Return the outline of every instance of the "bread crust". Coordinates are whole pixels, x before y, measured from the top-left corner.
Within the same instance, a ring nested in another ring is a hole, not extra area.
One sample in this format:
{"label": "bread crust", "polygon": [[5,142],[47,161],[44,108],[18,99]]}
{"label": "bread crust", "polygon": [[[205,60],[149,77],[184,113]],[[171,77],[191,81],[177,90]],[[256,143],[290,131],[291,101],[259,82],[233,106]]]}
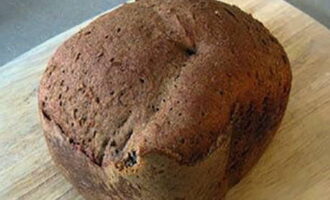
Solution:
{"label": "bread crust", "polygon": [[262,24],[236,7],[212,0],[145,0],[130,4],[126,4],[112,12],[102,16],[73,36],[59,48],[51,59],[41,81],[39,93],[39,107],[42,124],[48,145],[53,159],[73,185],[88,199],[149,199],[154,200],[185,199],[217,200],[222,198],[228,189],[238,182],[257,161],[276,131],[284,114],[291,86],[291,73],[289,61],[281,45]]}

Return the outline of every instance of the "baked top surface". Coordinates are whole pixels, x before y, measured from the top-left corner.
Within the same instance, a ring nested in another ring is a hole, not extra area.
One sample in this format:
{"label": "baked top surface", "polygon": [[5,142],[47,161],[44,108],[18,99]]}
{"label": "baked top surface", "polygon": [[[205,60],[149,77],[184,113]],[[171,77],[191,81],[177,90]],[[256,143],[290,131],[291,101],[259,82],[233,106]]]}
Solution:
{"label": "baked top surface", "polygon": [[49,118],[60,127],[70,143],[77,149],[83,152],[96,164],[105,165],[111,162],[116,162],[136,152],[140,155],[155,151],[171,156],[181,163],[191,164],[203,158],[218,147],[217,138],[222,134],[232,134],[233,130],[249,130],[257,135],[263,133],[278,123],[284,111],[290,87],[291,74],[288,60],[284,51],[275,38],[258,22],[237,8],[215,1],[195,1],[189,0],[171,1],[145,0],[132,4],[127,4],[116,10],[99,18],[63,44],[50,61],[41,83],[39,96],[40,108],[45,118]]}

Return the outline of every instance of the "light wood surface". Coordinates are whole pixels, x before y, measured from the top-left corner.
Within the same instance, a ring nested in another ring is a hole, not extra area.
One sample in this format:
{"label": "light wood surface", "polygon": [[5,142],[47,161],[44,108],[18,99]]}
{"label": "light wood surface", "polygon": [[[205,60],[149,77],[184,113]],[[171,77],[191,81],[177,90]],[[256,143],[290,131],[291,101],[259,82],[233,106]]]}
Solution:
{"label": "light wood surface", "polygon": [[[285,47],[292,65],[293,73],[293,86],[287,112],[277,135],[259,162],[245,178],[228,193],[226,200],[330,200],[330,194],[330,35],[330,31],[306,15],[281,0],[227,0],[225,1],[237,5],[264,23]],[[48,60],[55,50],[61,43],[89,22],[86,22],[48,41],[0,68],[0,200],[24,199],[33,200],[47,200],[82,199],[55,167],[49,156],[37,116],[37,100],[36,96],[39,80]]]}

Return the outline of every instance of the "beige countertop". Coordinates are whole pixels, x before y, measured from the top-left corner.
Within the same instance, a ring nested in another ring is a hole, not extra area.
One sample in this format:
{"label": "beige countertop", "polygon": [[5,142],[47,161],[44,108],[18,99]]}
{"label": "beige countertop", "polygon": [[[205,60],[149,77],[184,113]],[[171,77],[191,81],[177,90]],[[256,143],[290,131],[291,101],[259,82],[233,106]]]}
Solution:
{"label": "beige countertop", "polygon": [[[330,69],[330,31],[320,24],[300,11],[281,0],[225,0],[237,5],[264,23],[283,45],[289,57],[293,72],[293,85],[287,112],[279,130],[273,141],[259,162],[243,180],[228,193],[226,200],[296,200],[326,200],[330,198]],[[63,33],[51,39],[4,66],[0,67],[0,199],[41,199],[45,200],[62,199],[82,199],[80,196],[56,169],[49,156],[37,116],[37,92],[39,80],[48,60],[55,50],[61,43],[86,24],[86,22]]]}

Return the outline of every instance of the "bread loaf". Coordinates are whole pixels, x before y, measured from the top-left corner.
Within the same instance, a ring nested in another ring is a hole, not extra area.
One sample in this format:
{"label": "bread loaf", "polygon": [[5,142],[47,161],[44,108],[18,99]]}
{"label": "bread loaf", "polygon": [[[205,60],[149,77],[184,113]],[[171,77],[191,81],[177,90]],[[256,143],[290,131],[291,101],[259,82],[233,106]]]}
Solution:
{"label": "bread loaf", "polygon": [[42,78],[39,93],[39,107],[42,125],[51,156],[64,175],[86,199],[95,200],[219,200],[223,198],[228,189],[240,181],[262,154],[279,126],[287,104],[291,85],[291,74],[289,61],[281,45],[262,24],[236,7],[212,0],[142,0],[135,3],[128,4],[100,17],[65,42],[52,57]]}

